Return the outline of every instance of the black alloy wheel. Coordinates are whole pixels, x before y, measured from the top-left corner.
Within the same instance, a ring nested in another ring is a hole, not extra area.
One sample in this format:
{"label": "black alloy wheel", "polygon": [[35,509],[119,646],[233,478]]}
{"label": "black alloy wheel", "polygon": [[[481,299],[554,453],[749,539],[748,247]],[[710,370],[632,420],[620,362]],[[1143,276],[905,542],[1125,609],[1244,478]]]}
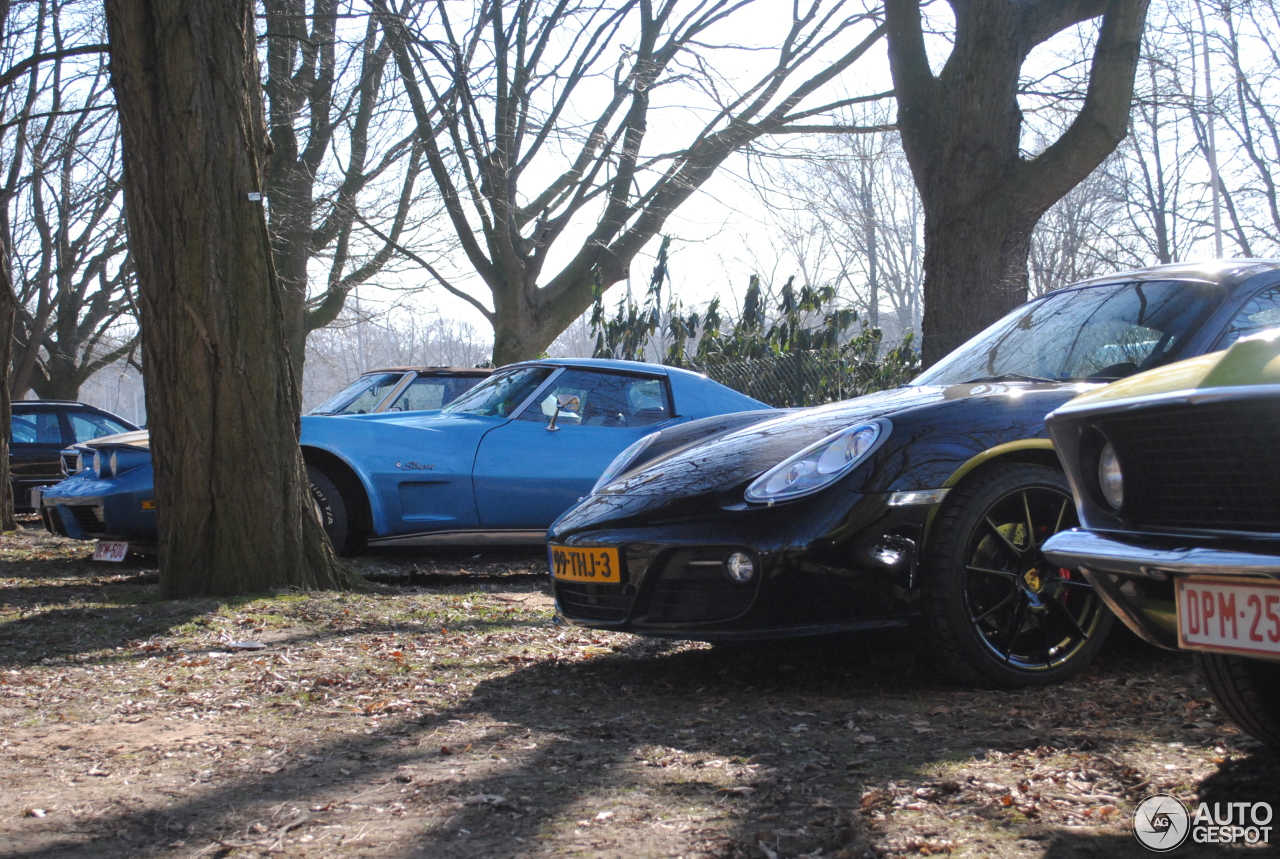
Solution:
{"label": "black alloy wheel", "polygon": [[1280,662],[1214,653],[1198,653],[1196,659],[1202,675],[1220,709],[1247,733],[1275,750],[1280,751]]}
{"label": "black alloy wheel", "polygon": [[923,573],[924,609],[934,646],[946,672],[966,682],[1013,688],[1058,682],[1087,667],[1103,644],[1114,617],[1080,572],[1055,566],[1045,558],[1040,548],[1051,535],[1078,525],[1074,503],[1064,474],[1050,467],[1024,463],[997,464],[953,490],[935,522]]}
{"label": "black alloy wheel", "polygon": [[314,508],[329,539],[335,553],[342,556],[348,547],[348,519],[345,502],[333,481],[315,466],[308,464],[307,471]]}

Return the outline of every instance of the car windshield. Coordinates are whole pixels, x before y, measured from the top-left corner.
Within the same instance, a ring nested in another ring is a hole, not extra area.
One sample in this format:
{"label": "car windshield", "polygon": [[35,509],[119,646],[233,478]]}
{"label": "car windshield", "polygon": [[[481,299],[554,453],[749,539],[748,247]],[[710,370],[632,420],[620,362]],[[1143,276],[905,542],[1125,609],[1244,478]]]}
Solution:
{"label": "car windshield", "polygon": [[525,367],[495,374],[455,400],[444,409],[445,413],[485,416],[509,417],[553,371],[551,367]]}
{"label": "car windshield", "polygon": [[440,409],[456,400],[458,396],[476,385],[484,377],[476,376],[421,376],[412,382],[395,400],[389,407],[387,411],[416,411]]}
{"label": "car windshield", "polygon": [[1022,306],[971,339],[912,382],[917,385],[948,385],[982,381],[1012,381],[1113,380],[1177,360],[1186,343],[1221,300],[1220,288],[1201,282],[1162,281],[1121,283],[1063,290]]}
{"label": "car windshield", "polygon": [[318,415],[330,415],[363,414],[372,411],[402,379],[404,373],[373,373],[361,377],[340,392],[312,410],[309,414]]}

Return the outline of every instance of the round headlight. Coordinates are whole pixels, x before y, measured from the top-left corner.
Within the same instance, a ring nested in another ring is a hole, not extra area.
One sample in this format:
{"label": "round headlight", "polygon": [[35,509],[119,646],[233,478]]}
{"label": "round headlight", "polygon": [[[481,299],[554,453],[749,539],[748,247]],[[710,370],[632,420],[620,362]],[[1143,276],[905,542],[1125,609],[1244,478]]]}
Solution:
{"label": "round headlight", "polygon": [[104,476],[103,471],[104,464],[102,452],[94,452],[93,457],[93,469],[95,477],[100,479]]}
{"label": "round headlight", "polygon": [[84,471],[86,467],[85,457],[83,452],[76,454],[75,465],[75,473],[79,473]]}
{"label": "round headlight", "polygon": [[1119,458],[1112,444],[1107,441],[1100,454],[1098,464],[1098,480],[1102,495],[1108,504],[1115,510],[1119,510],[1123,503],[1123,481]]}
{"label": "round headlight", "polygon": [[725,570],[728,576],[735,582],[739,584],[744,584],[751,580],[754,574],[754,564],[749,555],[742,552],[734,552],[725,560]]}
{"label": "round headlight", "polygon": [[109,459],[110,474],[115,475],[119,473],[118,464],[118,455],[116,451],[113,451]]}

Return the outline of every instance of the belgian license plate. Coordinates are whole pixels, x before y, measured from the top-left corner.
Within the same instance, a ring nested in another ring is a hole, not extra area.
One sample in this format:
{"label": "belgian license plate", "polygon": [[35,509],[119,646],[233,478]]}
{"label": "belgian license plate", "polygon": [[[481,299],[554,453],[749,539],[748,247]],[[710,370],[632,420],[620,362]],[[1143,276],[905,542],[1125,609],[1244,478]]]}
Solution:
{"label": "belgian license plate", "polygon": [[97,561],[123,562],[128,550],[128,543],[123,541],[104,541],[97,542],[92,560]]}
{"label": "belgian license plate", "polygon": [[1227,582],[1192,578],[1179,580],[1177,587],[1177,608],[1180,646],[1188,649],[1228,652],[1263,656],[1280,657],[1280,584],[1273,584],[1233,581]]}
{"label": "belgian license plate", "polygon": [[620,583],[621,579],[618,550],[614,548],[578,548],[550,545],[548,549],[552,575],[556,579],[597,583]]}

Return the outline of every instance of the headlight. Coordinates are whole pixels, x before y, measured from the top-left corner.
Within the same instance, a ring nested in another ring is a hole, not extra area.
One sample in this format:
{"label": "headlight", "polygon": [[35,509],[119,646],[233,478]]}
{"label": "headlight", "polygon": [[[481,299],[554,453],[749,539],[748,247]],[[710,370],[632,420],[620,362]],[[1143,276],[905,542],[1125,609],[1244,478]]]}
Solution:
{"label": "headlight", "polygon": [[113,451],[109,459],[110,475],[117,475],[119,472],[119,463],[117,451]]}
{"label": "headlight", "polygon": [[110,477],[109,464],[100,450],[93,453],[93,469],[95,477],[99,479]]}
{"label": "headlight", "polygon": [[745,494],[746,500],[758,503],[788,500],[816,492],[839,479],[867,456],[889,433],[891,426],[885,419],[872,422],[861,423],[835,433],[806,448],[768,471],[750,485]]}
{"label": "headlight", "polygon": [[86,467],[85,456],[83,452],[76,453],[75,464],[75,473],[79,473],[84,471]]}
{"label": "headlight", "polygon": [[1100,490],[1105,500],[1114,510],[1119,510],[1123,503],[1123,481],[1120,463],[1116,451],[1111,443],[1107,441],[1099,456],[1097,473]]}
{"label": "headlight", "polygon": [[648,434],[630,445],[616,456],[593,486],[590,494],[595,494],[610,483],[619,475],[628,469],[631,464],[661,434],[660,431]]}

